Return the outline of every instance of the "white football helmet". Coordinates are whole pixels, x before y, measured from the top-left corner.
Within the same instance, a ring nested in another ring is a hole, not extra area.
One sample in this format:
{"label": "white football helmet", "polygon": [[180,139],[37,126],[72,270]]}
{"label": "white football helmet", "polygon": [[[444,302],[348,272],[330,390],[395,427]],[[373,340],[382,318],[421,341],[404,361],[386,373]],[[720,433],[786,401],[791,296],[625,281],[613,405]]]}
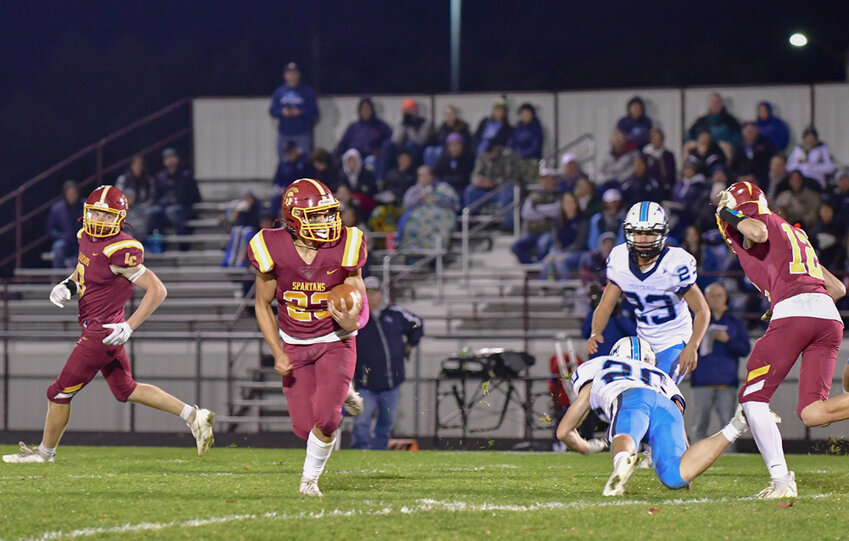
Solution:
{"label": "white football helmet", "polygon": [[615,357],[636,360],[655,366],[656,362],[655,354],[648,342],[641,338],[635,337],[623,337],[615,343],[609,355]]}
{"label": "white football helmet", "polygon": [[[652,258],[658,255],[665,247],[669,229],[666,213],[658,203],[650,201],[642,201],[631,206],[626,215],[623,224],[624,235],[628,248],[632,255],[647,258]],[[635,240],[636,232],[650,232],[658,234],[657,240],[647,244],[643,243],[638,245]]]}

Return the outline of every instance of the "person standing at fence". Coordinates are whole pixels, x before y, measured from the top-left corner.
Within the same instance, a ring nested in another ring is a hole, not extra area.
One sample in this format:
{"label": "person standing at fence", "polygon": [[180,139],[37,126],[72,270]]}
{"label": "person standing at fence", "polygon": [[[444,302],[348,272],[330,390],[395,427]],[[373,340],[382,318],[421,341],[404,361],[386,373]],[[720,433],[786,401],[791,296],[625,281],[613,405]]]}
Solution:
{"label": "person standing at fence", "polygon": [[269,114],[277,122],[278,136],[277,144],[279,160],[283,162],[287,143],[291,141],[295,142],[302,152],[307,155],[312,151],[313,143],[313,128],[319,117],[319,111],[314,90],[301,82],[301,73],[298,65],[294,62],[289,62],[284,71],[284,83],[272,93]]}
{"label": "person standing at fence", "polygon": [[692,441],[698,441],[706,437],[712,411],[716,411],[721,425],[727,423],[733,416],[737,401],[738,372],[739,358],[748,355],[750,350],[749,337],[743,322],[734,316],[728,311],[726,290],[718,281],[707,286],[704,295],[711,312],[711,318],[706,337],[700,348],[698,365],[691,378],[694,401],[691,406],[695,421]]}
{"label": "person standing at fence", "polygon": [[405,381],[405,362],[412,348],[418,344],[423,334],[423,323],[421,319],[398,305],[391,304],[384,306],[380,279],[371,275],[364,280],[371,313],[370,319],[357,335],[357,363],[354,378],[354,386],[363,398],[363,411],[354,421],[352,448],[358,449],[387,449],[391,429],[395,420],[401,384]]}
{"label": "person standing at fence", "polygon": [[[84,204],[83,227],[78,233],[79,243],[78,263],[74,272],[65,280],[54,287],[49,296],[49,301],[61,308],[75,296],[79,294],[79,321],[82,331],[81,336],[57,379],[47,388],[48,410],[42,440],[38,447],[31,449],[21,441],[19,453],[2,456],[3,461],[9,463],[53,463],[57,447],[69,420],[71,400],[101,371],[117,401],[139,403],[180,416],[186,422],[195,438],[199,455],[204,455],[213,441],[212,425],[215,414],[208,410],[189,405],[155,386],[136,382],[131,372],[129,359],[124,346],[134,332],[156,309],[166,297],[166,289],[157,276],[143,265],[144,251],[142,244],[122,230],[128,205],[122,191],[110,186],[101,186],[92,192]],[[124,305],[132,295],[136,285],[146,292],[134,314],[125,320]]]}
{"label": "person standing at fence", "polygon": [[[355,227],[342,227],[340,215],[340,204],[328,187],[316,180],[306,178],[294,181],[283,194],[281,205],[284,226],[277,229],[261,229],[248,245],[248,259],[257,271],[255,312],[259,328],[274,357],[274,368],[280,374],[294,433],[306,442],[306,454],[299,490],[304,495],[321,497],[318,481],[334,447],[343,407],[349,399],[358,399],[350,388],[356,364],[356,333],[367,322],[369,313],[361,271],[368,257],[363,231]],[[327,301],[332,288],[344,283],[355,287],[353,306],[348,306],[343,298],[338,305]],[[279,307],[276,316],[271,305],[276,298]]]}

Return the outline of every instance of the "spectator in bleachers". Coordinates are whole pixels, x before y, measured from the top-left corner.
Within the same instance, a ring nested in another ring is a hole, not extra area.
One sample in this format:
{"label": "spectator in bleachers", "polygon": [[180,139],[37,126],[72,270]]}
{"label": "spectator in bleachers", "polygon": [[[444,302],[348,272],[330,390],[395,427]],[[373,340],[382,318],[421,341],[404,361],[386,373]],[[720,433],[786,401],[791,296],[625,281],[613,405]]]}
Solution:
{"label": "spectator in bleachers", "polygon": [[558,188],[561,192],[574,191],[577,182],[581,179],[587,179],[587,175],[583,172],[575,155],[570,153],[566,153],[561,158],[562,173],[558,181]]}
{"label": "spectator in bleachers", "polygon": [[245,190],[240,200],[236,202],[228,214],[223,219],[223,224],[230,224],[230,236],[221,265],[223,267],[248,267],[247,247],[252,237],[259,231],[260,223],[260,214],[264,208],[251,190]]}
{"label": "spectator in bleachers", "polygon": [[278,150],[279,160],[283,161],[287,142],[294,141],[305,155],[312,151],[312,130],[318,120],[319,114],[315,92],[311,87],[301,83],[301,73],[296,63],[290,62],[284,70],[284,83],[272,93],[269,114],[277,122],[278,136]]}
{"label": "spectator in bleachers", "polygon": [[753,177],[756,184],[766,191],[769,185],[769,172],[771,159],[777,152],[775,146],[759,132],[758,126],[750,121],[743,124],[741,141],[735,150],[729,166],[732,178],[748,176]]}
{"label": "spectator in bleachers", "polygon": [[657,128],[653,128],[649,133],[649,143],[643,147],[642,152],[645,157],[648,168],[650,174],[660,182],[664,190],[664,193],[668,194],[676,180],[677,172],[674,154],[664,146],[665,139],[665,135],[661,129]]}
{"label": "spectator in bleachers", "polygon": [[359,151],[355,148],[351,148],[343,154],[341,174],[342,183],[347,184],[352,193],[352,197],[358,201],[360,207],[366,216],[371,212],[375,205],[375,201],[373,198],[377,191],[376,180],[372,172],[365,167]]}
{"label": "spectator in bleachers", "polygon": [[710,325],[705,338],[700,345],[698,366],[692,375],[691,381],[694,399],[694,432],[691,436],[691,441],[698,441],[706,436],[712,411],[716,410],[721,425],[727,422],[733,416],[737,401],[738,372],[739,358],[748,355],[750,348],[748,332],[741,321],[731,314],[727,304],[728,296],[723,286],[717,282],[705,288],[705,297],[711,312]]}
{"label": "spectator in bleachers", "polygon": [[[536,115],[536,111],[533,105],[529,103],[523,103],[518,109],[519,120],[515,126],[507,146],[512,149],[526,165],[531,170],[535,173],[538,169],[538,163],[542,156],[543,140],[543,133],[541,124]],[[526,171],[525,178],[533,177]]]}
{"label": "spectator in bleachers", "polygon": [[[372,250],[374,242],[372,232],[368,226],[364,221],[360,213],[356,207],[350,205],[340,211],[340,217],[343,227],[355,227],[359,229],[363,232],[368,251]],[[363,273],[368,274],[368,269],[364,268]]]}
{"label": "spectator in bleachers", "polygon": [[596,249],[585,252],[581,257],[579,265],[582,284],[585,285],[595,282],[603,284],[607,283],[606,270],[607,260],[616,243],[617,235],[612,232],[605,232],[598,237]]}
{"label": "spectator in bleachers", "polygon": [[419,115],[418,106],[415,100],[409,98],[402,101],[402,120],[395,128],[391,138],[391,142],[395,147],[397,151],[406,150],[417,160],[420,159],[423,148],[431,138],[433,129],[431,121]]}
{"label": "spectator in bleachers", "polygon": [[381,199],[382,204],[396,201],[400,202],[403,196],[410,187],[416,183],[417,178],[417,174],[412,154],[408,151],[404,150],[398,154],[397,166],[389,171],[385,176],[385,180],[379,178],[377,186],[379,192],[387,191],[393,195],[393,199],[391,201],[386,198]]}
{"label": "spectator in bleachers", "polygon": [[539,181],[540,187],[529,194],[522,205],[521,214],[525,231],[513,245],[511,249],[521,264],[533,263],[542,259],[548,252],[552,243],[552,232],[560,212],[562,194],[557,189],[554,171],[545,170]]}
{"label": "spectator in bleachers", "polygon": [[582,212],[586,216],[592,217],[597,213],[601,211],[602,205],[601,197],[599,197],[595,187],[585,175],[575,182],[573,192],[578,202]]}
{"label": "spectator in bleachers", "polygon": [[192,206],[201,200],[198,186],[189,168],[181,164],[180,158],[175,149],[167,148],[162,152],[164,169],[155,176],[154,199],[154,204],[151,208],[151,228],[162,230],[167,226],[173,227],[177,234],[185,234],[189,232],[186,223],[192,215]]}
{"label": "spectator in bleachers", "polygon": [[[636,323],[635,316],[629,302],[623,302],[624,296],[620,295],[611,315],[607,325],[602,332],[604,341],[598,344],[598,350],[590,358],[608,355],[616,342],[620,339],[627,336],[636,336]],[[590,299],[589,310],[582,324],[582,334],[585,339],[589,338],[592,328],[592,322],[593,314],[600,301],[603,291],[602,282],[589,283],[588,292]],[[604,267],[601,274],[604,275]]]}
{"label": "spectator in bleachers", "polygon": [[757,117],[756,124],[761,135],[771,142],[778,152],[784,152],[789,144],[789,130],[787,124],[780,118],[774,115],[772,104],[768,101],[761,101],[757,107]]}
{"label": "spectator in bleachers", "polygon": [[338,169],[333,164],[333,158],[330,152],[323,148],[317,148],[312,152],[310,157],[316,179],[322,182],[332,190],[334,191],[339,187],[341,182]]}
{"label": "spectator in bleachers", "polygon": [[688,154],[690,149],[703,131],[709,131],[712,140],[716,141],[724,153],[726,158],[730,158],[733,150],[739,142],[741,129],[738,120],[728,112],[720,95],[714,92],[709,95],[707,102],[708,109],[707,114],[697,119],[687,132],[687,142],[684,147],[684,155]]}
{"label": "spectator in bleachers", "polygon": [[139,202],[135,190],[129,188],[122,191],[128,204],[128,208],[125,221],[130,227],[134,238],[142,243],[146,243],[149,235],[149,231],[150,203]]}
{"label": "spectator in bleachers", "polygon": [[493,106],[491,115],[481,120],[475,133],[474,137],[476,153],[479,156],[487,152],[490,142],[495,142],[503,145],[507,143],[511,136],[512,132],[512,127],[509,123],[507,105],[505,98],[499,98]]}
{"label": "spectator in bleachers", "polygon": [[688,146],[684,159],[690,161],[696,165],[697,171],[706,177],[712,176],[716,168],[720,167],[724,168],[727,162],[727,158],[725,153],[713,139],[709,130],[704,130],[699,133],[696,141],[692,142],[693,144]]}
{"label": "spectator in bleachers", "polygon": [[467,141],[461,133],[450,133],[445,139],[446,147],[434,164],[433,171],[436,178],[446,182],[459,194],[463,194],[469,183],[475,163],[475,157],[467,148]]}
{"label": "spectator in bleachers", "polygon": [[786,167],[786,159],[782,154],[777,154],[771,158],[768,175],[768,188],[769,200],[773,201],[776,195],[782,191],[788,189],[789,173]]}
{"label": "spectator in bleachers", "polygon": [[845,226],[849,226],[849,168],[844,168],[839,170],[836,176],[836,184],[829,199],[833,208],[838,216],[838,220],[842,222]]}
{"label": "spectator in bleachers", "polygon": [[829,148],[819,139],[817,130],[813,127],[807,127],[803,133],[802,143],[794,148],[787,160],[787,168],[792,171],[797,169],[806,177],[817,181],[821,190],[826,189],[828,177],[833,174],[836,168]]}
{"label": "spectator in bleachers", "polygon": [[361,215],[363,212],[360,206],[359,200],[353,197],[353,193],[348,185],[343,183],[335,190],[334,194],[336,198],[340,203],[340,211],[348,207],[354,207]]}
{"label": "spectator in bleachers", "polygon": [[570,278],[578,271],[580,260],[587,248],[588,226],[588,220],[581,212],[574,194],[567,192],[562,197],[551,248],[546,256],[543,271],[544,276],[566,279]]}
{"label": "spectator in bleachers", "polygon": [[587,242],[587,247],[597,247],[599,244],[599,239],[602,234],[606,232],[611,232],[616,234],[616,244],[621,244],[625,242],[624,235],[621,226],[626,212],[622,205],[621,193],[616,188],[611,188],[604,192],[602,199],[602,210],[590,218],[589,227],[589,232]]}
{"label": "spectator in bleachers", "polygon": [[466,188],[463,195],[463,202],[466,207],[470,206],[480,199],[484,198],[494,190],[498,190],[498,195],[489,201],[498,203],[499,207],[504,213],[502,220],[502,229],[513,229],[513,212],[506,212],[506,208],[513,204],[514,194],[513,184],[523,185],[521,163],[516,155],[500,141],[493,139],[487,143],[486,150],[477,157],[470,184]]}
{"label": "spectator in bleachers", "polygon": [[672,216],[675,220],[670,235],[674,238],[681,238],[687,226],[691,224],[699,214],[699,212],[708,202],[711,186],[700,171],[701,162],[691,156],[684,163],[682,170],[682,178],[673,187],[670,197],[670,208]]}
{"label": "spectator in bleachers", "polygon": [[775,206],[781,208],[786,215],[786,220],[791,223],[800,222],[805,229],[811,228],[816,224],[820,202],[820,194],[806,185],[802,174],[799,170],[795,170],[790,173],[788,184],[790,189],[782,192],[775,198]]}
{"label": "spectator in bleachers", "polygon": [[714,252],[704,243],[700,229],[694,225],[688,225],[685,230],[680,246],[695,258],[698,272],[697,285],[703,289],[716,280],[716,276],[709,276],[702,273],[713,273],[720,270],[719,262],[716,257]]}
{"label": "spectator in bleachers", "polygon": [[846,232],[845,225],[837,218],[835,210],[831,202],[826,201],[821,203],[818,212],[818,221],[815,226],[808,230],[809,237],[816,252],[819,262],[827,268],[842,268],[846,256],[844,246],[843,238]]}
{"label": "spectator in bleachers", "polygon": [[623,180],[620,189],[624,208],[628,208],[635,203],[641,201],[654,201],[660,203],[665,199],[666,195],[659,181],[651,176],[648,170],[646,159],[641,154],[637,154],[633,161],[632,174]]}
{"label": "spectator in bleachers", "polygon": [[596,179],[596,183],[603,186],[617,186],[631,173],[634,159],[638,153],[637,147],[626,139],[624,134],[621,129],[616,128],[611,137],[611,149],[603,158],[599,177]]}
{"label": "spectator in bleachers", "polygon": [[436,248],[436,238],[441,236],[443,248],[448,249],[451,234],[456,227],[456,220],[459,207],[459,196],[448,183],[436,181],[430,168],[423,165],[417,169],[417,183],[408,189],[403,198],[404,213],[399,222],[397,236],[397,240],[406,246],[428,249]]}
{"label": "spectator in bleachers", "polygon": [[279,205],[279,199],[287,187],[294,181],[301,178],[314,178],[316,172],[311,162],[295,141],[287,141],[284,146],[284,150],[282,158],[278,164],[273,181],[274,197],[273,195],[271,206]]}
{"label": "spectator in bleachers", "polygon": [[634,96],[629,101],[627,105],[627,115],[619,119],[617,123],[617,128],[622,131],[628,141],[634,144],[639,149],[645,146],[649,141],[649,133],[652,128],[652,122],[645,112],[645,104],[643,100],[640,96]]}
{"label": "spectator in bleachers", "polygon": [[356,149],[363,160],[369,160],[373,165],[376,161],[383,143],[391,137],[392,129],[384,122],[377,117],[372,100],[368,97],[363,97],[358,104],[358,120],[350,124],[347,128],[334,153],[340,157],[350,149]]}
{"label": "spectator in bleachers", "polygon": [[46,223],[47,234],[52,241],[51,254],[52,263],[54,268],[69,268],[75,266],[79,249],[78,245],[77,234],[81,227],[80,223],[83,213],[83,202],[76,184],[73,180],[66,180],[62,187],[63,198],[52,205],[49,211]]}
{"label": "spectator in bleachers", "polygon": [[136,200],[136,204],[149,204],[153,194],[154,179],[147,171],[146,165],[142,155],[134,155],[129,166],[125,172],[116,179],[115,186],[124,193],[130,190],[135,191]]}
{"label": "spectator in bleachers", "polygon": [[446,146],[448,136],[452,134],[458,134],[463,137],[464,148],[470,148],[472,143],[472,138],[468,124],[460,118],[457,108],[453,105],[447,105],[443,110],[443,122],[438,126],[430,143],[433,146]]}

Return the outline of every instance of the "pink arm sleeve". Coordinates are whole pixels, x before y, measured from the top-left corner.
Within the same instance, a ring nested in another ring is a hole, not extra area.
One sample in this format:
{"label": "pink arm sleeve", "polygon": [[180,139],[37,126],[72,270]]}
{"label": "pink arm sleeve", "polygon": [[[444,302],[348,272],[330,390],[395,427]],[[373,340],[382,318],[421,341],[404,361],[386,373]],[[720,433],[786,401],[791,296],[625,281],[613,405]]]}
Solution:
{"label": "pink arm sleeve", "polygon": [[358,329],[364,328],[368,321],[370,316],[370,310],[367,296],[363,296],[362,301],[362,308],[357,320],[358,325]]}

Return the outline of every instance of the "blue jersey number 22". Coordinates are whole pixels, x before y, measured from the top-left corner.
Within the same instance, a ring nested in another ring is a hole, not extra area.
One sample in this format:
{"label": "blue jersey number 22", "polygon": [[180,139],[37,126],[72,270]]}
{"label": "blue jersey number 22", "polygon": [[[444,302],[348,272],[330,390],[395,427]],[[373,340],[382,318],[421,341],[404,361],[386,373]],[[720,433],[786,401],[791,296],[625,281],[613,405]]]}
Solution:
{"label": "blue jersey number 22", "polygon": [[[636,317],[637,321],[646,324],[650,324],[659,325],[674,320],[676,316],[675,308],[672,299],[669,295],[648,295],[642,300],[638,294],[631,292],[624,292],[625,297],[636,307],[638,313]],[[665,309],[666,313],[662,314],[649,316],[643,315],[646,310],[646,305],[654,305],[661,304],[657,309]]]}

